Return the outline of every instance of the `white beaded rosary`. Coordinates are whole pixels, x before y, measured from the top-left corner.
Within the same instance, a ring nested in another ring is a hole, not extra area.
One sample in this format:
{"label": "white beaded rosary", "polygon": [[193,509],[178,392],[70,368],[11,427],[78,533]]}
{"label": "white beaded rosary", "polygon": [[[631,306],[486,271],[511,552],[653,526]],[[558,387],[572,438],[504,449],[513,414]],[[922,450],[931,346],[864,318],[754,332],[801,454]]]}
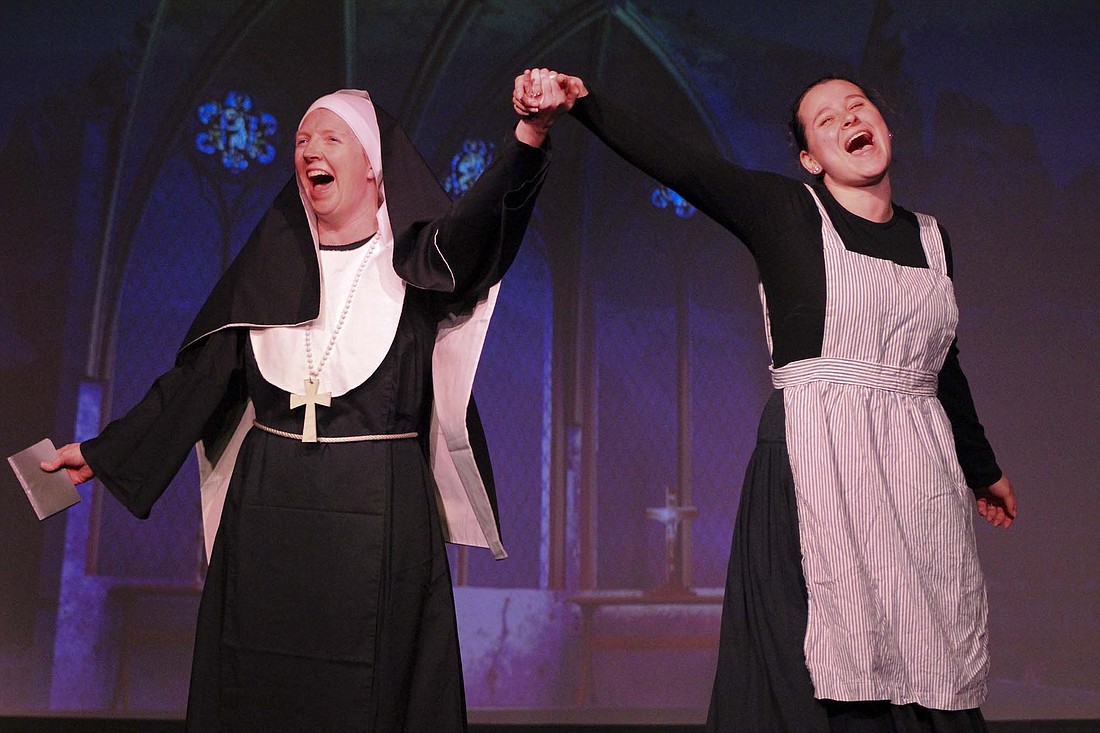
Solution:
{"label": "white beaded rosary", "polygon": [[294,409],[304,406],[305,410],[302,437],[302,442],[317,442],[316,415],[316,406],[331,406],[331,392],[318,393],[319,376],[325,365],[346,320],[360,280],[366,265],[373,255],[380,240],[379,234],[375,233],[369,240],[368,248],[355,274],[343,307],[331,334],[326,347],[316,368],[313,363],[312,332],[312,323],[307,325],[305,336],[308,375],[304,382],[305,389],[304,394],[290,393],[290,408]]}

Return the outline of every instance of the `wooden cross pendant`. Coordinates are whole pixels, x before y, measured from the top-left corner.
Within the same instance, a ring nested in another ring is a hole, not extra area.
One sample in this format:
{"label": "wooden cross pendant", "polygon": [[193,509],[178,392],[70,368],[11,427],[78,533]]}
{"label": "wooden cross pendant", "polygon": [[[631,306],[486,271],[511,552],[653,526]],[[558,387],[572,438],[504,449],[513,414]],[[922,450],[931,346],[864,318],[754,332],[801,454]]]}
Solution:
{"label": "wooden cross pendant", "polygon": [[290,394],[290,408],[295,409],[304,405],[305,409],[302,442],[317,442],[316,409],[318,405],[327,407],[331,405],[331,392],[317,394],[319,383],[308,379],[304,379],[305,394]]}

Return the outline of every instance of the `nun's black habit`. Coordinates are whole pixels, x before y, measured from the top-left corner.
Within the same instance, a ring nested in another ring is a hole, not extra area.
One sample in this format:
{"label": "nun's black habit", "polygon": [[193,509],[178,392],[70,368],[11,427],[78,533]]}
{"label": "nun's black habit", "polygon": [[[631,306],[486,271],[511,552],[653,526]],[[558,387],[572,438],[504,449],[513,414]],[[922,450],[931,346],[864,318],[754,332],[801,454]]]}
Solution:
{"label": "nun's black habit", "polygon": [[[514,260],[545,173],[548,154],[509,138],[475,186],[453,206],[395,121],[378,113],[386,197],[393,234],[393,269],[407,284],[392,344],[373,375],[317,412],[317,432],[324,436],[418,433],[420,438],[339,443],[306,443],[249,427],[253,409],[258,423],[291,433],[302,433],[302,410],[290,410],[288,393],[263,379],[257,366],[249,329],[307,323],[318,316],[320,293],[318,256],[295,182],[284,189],[200,311],[170,372],[160,377],[140,404],[81,447],[97,478],[135,515],[144,519],[195,444],[228,483],[200,607],[188,709],[188,731],[464,731],[465,711],[454,605],[443,539],[466,541],[470,529],[456,529],[433,475],[441,451],[428,446],[433,407],[433,355],[440,332],[467,316]],[[462,478],[459,493],[475,539],[502,557],[487,472],[481,489],[461,465],[451,473]],[[463,430],[444,432],[443,449],[471,452]],[[226,448],[234,432],[243,443]],[[435,382],[444,382],[437,362]]]}

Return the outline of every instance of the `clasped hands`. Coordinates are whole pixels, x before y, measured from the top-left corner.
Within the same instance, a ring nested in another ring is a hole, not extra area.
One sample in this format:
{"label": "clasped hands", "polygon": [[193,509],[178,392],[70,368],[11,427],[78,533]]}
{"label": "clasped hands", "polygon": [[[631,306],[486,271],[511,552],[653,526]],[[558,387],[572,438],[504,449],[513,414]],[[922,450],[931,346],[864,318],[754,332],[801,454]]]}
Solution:
{"label": "clasped hands", "polygon": [[541,145],[554,121],[564,112],[568,112],[578,98],[588,93],[581,79],[543,68],[526,70],[514,80],[513,107],[521,119],[516,129],[516,135],[523,142],[537,147]]}

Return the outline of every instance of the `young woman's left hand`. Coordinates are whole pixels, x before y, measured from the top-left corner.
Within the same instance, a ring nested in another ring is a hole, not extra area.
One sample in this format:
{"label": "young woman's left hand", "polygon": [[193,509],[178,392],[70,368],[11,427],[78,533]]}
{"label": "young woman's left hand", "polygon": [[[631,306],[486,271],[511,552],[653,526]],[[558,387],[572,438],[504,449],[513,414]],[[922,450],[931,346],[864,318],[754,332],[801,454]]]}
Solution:
{"label": "young woman's left hand", "polygon": [[1017,516],[1017,503],[1013,487],[1006,475],[1002,474],[1001,478],[993,484],[982,489],[975,490],[977,501],[977,511],[984,519],[995,527],[1009,528]]}

